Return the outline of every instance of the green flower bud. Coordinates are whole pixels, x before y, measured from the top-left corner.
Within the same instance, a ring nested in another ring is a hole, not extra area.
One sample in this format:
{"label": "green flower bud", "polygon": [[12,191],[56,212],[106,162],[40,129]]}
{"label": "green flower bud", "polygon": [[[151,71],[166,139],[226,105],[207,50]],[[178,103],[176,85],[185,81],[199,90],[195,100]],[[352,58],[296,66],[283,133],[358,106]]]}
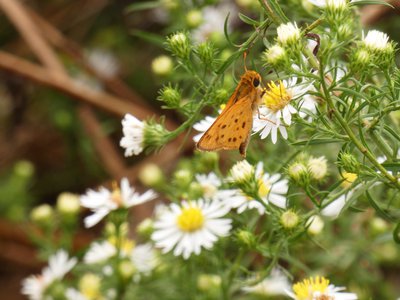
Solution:
{"label": "green flower bud", "polygon": [[351,173],[355,173],[359,172],[360,167],[360,163],[357,160],[351,153],[350,153],[345,152],[341,153],[339,160],[339,165],[346,171]]}
{"label": "green flower bud", "polygon": [[173,69],[173,63],[172,59],[168,56],[164,55],[160,55],[162,56],[159,56],[154,59],[153,60],[151,65],[153,73],[160,76],[165,76],[171,73]]}
{"label": "green flower bud", "polygon": [[127,280],[131,279],[134,274],[135,274],[136,270],[135,266],[133,265],[131,261],[125,260],[123,261],[121,261],[118,266],[118,272],[121,276],[123,279]]}
{"label": "green flower bud", "polygon": [[186,16],[186,21],[189,27],[193,28],[198,27],[201,23],[202,25],[203,19],[202,12],[199,10],[194,10],[196,9],[189,11]]}
{"label": "green flower bud", "polygon": [[30,162],[26,160],[20,160],[22,161],[18,161],[14,166],[14,173],[19,176],[22,177],[27,178],[31,177],[34,173],[35,169],[33,164]]}
{"label": "green flower bud", "polygon": [[193,182],[189,184],[188,198],[193,199],[197,199],[203,196],[204,192],[204,190],[202,186],[197,182]]}
{"label": "green flower bud", "polygon": [[182,59],[189,59],[190,54],[191,50],[191,47],[189,39],[186,33],[182,32],[177,32],[167,38],[167,42],[169,49],[173,54]]}
{"label": "green flower bud", "polygon": [[280,218],[280,222],[283,227],[284,228],[289,230],[294,228],[298,225],[299,221],[299,217],[297,213],[293,212],[292,210],[288,210],[283,213]]}
{"label": "green flower bud", "polygon": [[231,168],[230,173],[233,181],[240,184],[241,183],[245,183],[253,180],[254,179],[255,171],[254,166],[250,165],[246,160],[243,160],[238,162]]}
{"label": "green flower bud", "polygon": [[156,123],[156,122],[152,120],[148,120],[145,124],[143,131],[143,142],[144,148],[148,150],[149,151],[153,150],[157,150],[164,146],[168,141],[168,137],[170,132],[165,128],[163,124]]}
{"label": "green flower bud", "polygon": [[179,108],[182,97],[180,92],[177,87],[173,87],[170,85],[166,86],[165,86],[159,91],[159,95],[157,99],[160,101],[163,101],[166,105],[166,106],[162,108],[176,109],[174,108]]}
{"label": "green flower bud", "polygon": [[358,48],[351,54],[350,65],[351,69],[355,71],[355,72],[359,72],[360,70],[364,70],[369,67],[371,63],[372,57],[369,51],[368,51],[364,48]]}
{"label": "green flower bud", "polygon": [[189,185],[192,181],[193,175],[191,171],[187,169],[182,169],[178,170],[173,174],[174,180],[176,184],[182,187],[185,187]]}
{"label": "green flower bud", "polygon": [[151,218],[147,218],[140,222],[136,228],[136,231],[140,237],[144,238],[145,240],[149,240],[154,230],[154,223],[152,219]]}
{"label": "green flower bud", "polygon": [[216,103],[220,105],[227,102],[228,97],[229,99],[229,94],[227,90],[222,88],[221,89],[217,89],[215,92],[215,99]]}
{"label": "green flower bud", "polygon": [[251,249],[252,248],[256,245],[256,238],[253,233],[247,230],[241,230],[236,233],[237,240],[243,245]]}
{"label": "green flower bud", "polygon": [[375,217],[371,220],[370,225],[370,227],[373,234],[376,235],[384,233],[388,231],[389,227],[386,221],[381,218],[377,217]]}
{"label": "green flower bud", "polygon": [[79,196],[75,194],[71,193],[64,192],[59,195],[57,199],[57,203],[56,205],[57,211],[61,214],[68,216],[74,216],[78,214],[79,214],[80,209],[80,205]]}
{"label": "green flower bud", "polygon": [[342,24],[347,12],[349,7],[348,6],[347,0],[327,0],[326,3],[325,12],[326,18],[328,23],[332,25],[336,25]]}
{"label": "green flower bud", "polygon": [[52,223],[53,209],[50,205],[46,204],[43,204],[36,207],[31,211],[30,216],[31,221],[40,226],[44,226],[48,225]]}
{"label": "green flower bud", "polygon": [[309,185],[310,183],[310,173],[307,166],[304,163],[300,162],[295,162],[288,166],[287,173],[288,175],[293,182],[299,186],[304,187]]}
{"label": "green flower bud", "polygon": [[101,278],[97,275],[93,273],[85,273],[81,278],[78,284],[80,292],[87,298],[90,299],[96,299],[101,298]]}
{"label": "green flower bud", "polygon": [[337,31],[338,37],[339,39],[344,41],[349,39],[353,34],[354,31],[352,27],[349,23],[342,23],[342,24],[338,26]]}
{"label": "green flower bud", "polygon": [[285,49],[279,45],[275,44],[266,50],[265,51],[262,58],[264,62],[276,68],[285,65],[287,61],[288,57]]}
{"label": "green flower bud", "polygon": [[201,274],[198,276],[197,283],[197,287],[200,291],[207,292],[211,292],[220,289],[220,288],[222,281],[221,277],[219,275],[211,274]]}
{"label": "green flower bud", "polygon": [[159,185],[164,182],[164,176],[162,171],[160,167],[157,165],[153,163],[149,163],[144,166],[144,167],[140,169],[138,177],[142,184],[146,186],[153,187]]}
{"label": "green flower bud", "polygon": [[212,67],[214,63],[215,57],[215,50],[211,42],[206,41],[198,45],[196,49],[196,52],[200,60],[208,67]]}

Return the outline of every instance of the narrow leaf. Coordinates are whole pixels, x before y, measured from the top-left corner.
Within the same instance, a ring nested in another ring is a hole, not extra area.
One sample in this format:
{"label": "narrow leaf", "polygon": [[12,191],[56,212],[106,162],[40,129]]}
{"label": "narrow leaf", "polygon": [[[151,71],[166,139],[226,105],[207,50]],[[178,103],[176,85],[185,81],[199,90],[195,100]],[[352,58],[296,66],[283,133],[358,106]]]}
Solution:
{"label": "narrow leaf", "polygon": [[395,219],[391,216],[378,205],[371,196],[369,192],[366,189],[365,193],[369,202],[371,205],[375,210],[380,217],[390,222],[393,222],[394,220]]}
{"label": "narrow leaf", "polygon": [[239,18],[245,23],[249,25],[256,26],[256,27],[259,26],[260,23],[258,21],[254,20],[247,16],[241,13],[239,13]]}

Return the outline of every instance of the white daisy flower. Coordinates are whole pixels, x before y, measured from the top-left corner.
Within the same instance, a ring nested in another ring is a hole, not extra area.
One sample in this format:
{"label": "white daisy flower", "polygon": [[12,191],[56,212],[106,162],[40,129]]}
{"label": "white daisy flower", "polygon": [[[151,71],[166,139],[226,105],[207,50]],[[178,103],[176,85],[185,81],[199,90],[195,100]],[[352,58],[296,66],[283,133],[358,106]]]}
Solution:
{"label": "white daisy flower", "polygon": [[323,8],[328,7],[332,9],[333,10],[342,10],[346,7],[347,3],[347,0],[308,0],[308,2],[309,2],[316,6]]}
{"label": "white daisy flower", "polygon": [[131,252],[130,257],[131,260],[138,272],[144,274],[148,274],[154,269],[155,269],[159,262],[157,255],[157,254],[154,248],[151,244],[147,243],[148,244],[143,244],[135,246]]}
{"label": "white daisy flower", "polygon": [[115,246],[109,242],[107,241],[104,241],[100,242],[93,242],[85,254],[83,260],[86,264],[93,264],[106,261],[117,254],[117,250]]}
{"label": "white daisy flower", "polygon": [[275,268],[271,272],[270,276],[267,277],[260,282],[255,285],[243,287],[242,290],[248,293],[256,294],[264,296],[273,296],[286,295],[286,291],[290,289],[290,284],[288,278],[280,270]]}
{"label": "white daisy flower", "polygon": [[348,200],[350,199],[353,194],[353,191],[348,191],[348,192],[340,196],[325,207],[321,210],[321,214],[326,217],[333,219],[336,219],[340,214]]}
{"label": "white daisy flower", "polygon": [[91,300],[88,298],[79,291],[73,288],[67,288],[65,295],[67,300]]}
{"label": "white daisy flower", "polygon": [[377,30],[372,30],[368,32],[366,36],[364,36],[364,32],[363,31],[362,37],[364,45],[368,48],[373,51],[383,51],[390,47],[389,40],[389,36],[386,34]]}
{"label": "white daisy flower", "polygon": [[169,212],[164,212],[154,224],[155,231],[152,235],[152,239],[155,243],[156,247],[162,248],[163,254],[174,249],[172,253],[176,256],[182,255],[184,259],[188,259],[192,253],[197,255],[201,253],[201,248],[211,249],[214,243],[221,237],[227,236],[231,228],[231,219],[221,218],[228,213],[229,209],[219,201],[205,201],[200,199],[196,201],[184,201],[179,205],[172,203],[169,208]]}
{"label": "white daisy flower", "polygon": [[197,181],[203,189],[203,198],[207,200],[216,200],[223,201],[230,198],[236,194],[236,190],[224,189],[220,189],[222,184],[221,180],[217,177],[215,173],[212,172],[208,174],[196,174],[195,177]]}
{"label": "white daisy flower", "polygon": [[192,32],[192,37],[195,42],[200,43],[207,41],[210,37],[216,34],[221,36],[224,35],[224,26],[225,20],[227,15],[230,14],[231,18],[229,18],[228,27],[228,32],[232,24],[232,16],[236,15],[237,11],[236,7],[229,2],[216,6],[207,6],[202,10],[203,22],[199,27]]}
{"label": "white daisy flower", "polygon": [[49,258],[49,265],[43,269],[41,275],[32,275],[22,281],[22,294],[27,295],[29,299],[34,300],[43,300],[46,289],[56,280],[61,280],[64,276],[67,273],[75,266],[77,262],[77,258],[69,258],[68,254],[64,250],[60,250]]}
{"label": "white daisy flower", "polygon": [[101,186],[98,191],[89,189],[85,195],[81,196],[80,201],[82,206],[90,209],[94,213],[84,219],[85,227],[92,227],[98,223],[107,215],[112,211],[121,208],[127,208],[147,202],[154,199],[156,197],[156,193],[152,190],[147,191],[141,195],[135,191],[134,187],[130,187],[129,182],[127,178],[123,178],[121,181],[120,187],[114,187],[113,192]]}
{"label": "white daisy flower", "polygon": [[328,282],[330,281],[325,278],[317,276],[306,279],[293,285],[291,293],[288,290],[287,294],[293,299],[298,300],[321,300],[325,299],[340,300],[358,300],[357,294],[353,293],[341,292],[346,289],[343,287],[336,287]]}
{"label": "white daisy flower", "polygon": [[[277,135],[278,129],[283,138],[287,139],[287,133],[285,125],[291,125],[292,119],[292,115],[298,112],[296,108],[291,103],[291,102],[299,99],[305,95],[310,89],[311,85],[310,83],[304,84],[297,84],[298,79],[297,77],[293,77],[288,80],[280,81],[278,85],[273,82],[269,83],[264,95],[262,99],[263,103],[259,109],[261,118],[254,118],[253,132],[259,132],[262,139],[266,138],[270,133],[273,144],[275,144],[277,140]],[[304,102],[307,99],[303,99]]]}
{"label": "white daisy flower", "polygon": [[146,123],[139,120],[132,115],[126,114],[123,120],[122,119],[123,133],[124,135],[120,141],[120,146],[125,148],[125,155],[126,157],[139,154],[143,151],[144,145],[143,146],[144,135],[144,131]]}
{"label": "white daisy flower", "polygon": [[202,120],[194,124],[193,127],[196,131],[201,132],[193,137],[193,141],[197,143],[206,131],[209,129],[216,119],[216,117],[206,116],[205,119]]}
{"label": "white daisy flower", "polygon": [[85,58],[92,69],[98,74],[103,77],[107,78],[111,78],[117,75],[119,68],[118,62],[115,56],[109,51],[105,49],[96,48],[85,53]]}

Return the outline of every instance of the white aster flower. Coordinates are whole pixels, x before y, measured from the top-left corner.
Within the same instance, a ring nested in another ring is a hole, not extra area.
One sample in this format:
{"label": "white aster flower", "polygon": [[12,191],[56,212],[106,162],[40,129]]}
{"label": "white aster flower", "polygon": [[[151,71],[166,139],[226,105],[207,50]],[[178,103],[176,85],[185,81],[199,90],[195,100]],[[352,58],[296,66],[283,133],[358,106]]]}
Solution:
{"label": "white aster flower", "polygon": [[328,282],[330,281],[325,278],[317,276],[317,277],[306,279],[293,285],[292,291],[287,293],[292,299],[299,300],[322,300],[326,299],[339,300],[358,300],[357,294],[353,293],[341,292],[346,289],[343,287],[336,287]]}
{"label": "white aster flower", "polygon": [[90,246],[88,250],[85,254],[83,260],[86,264],[93,264],[105,261],[116,255],[117,251],[116,247],[114,245],[107,241],[104,241],[100,242],[93,242]]}
{"label": "white aster flower", "polygon": [[255,172],[255,168],[251,164],[246,161],[248,160],[243,160],[238,162],[233,166],[232,167],[230,171],[231,178],[230,179],[232,182],[241,183],[245,182],[249,180],[254,176]]}
{"label": "white aster flower", "polygon": [[89,189],[85,195],[81,196],[80,202],[82,206],[90,209],[94,213],[84,219],[85,227],[91,227],[95,225],[99,222],[112,211],[121,208],[127,208],[144,203],[148,201],[152,200],[156,197],[156,193],[152,190],[147,191],[141,195],[135,191],[134,187],[130,187],[129,182],[127,178],[123,178],[121,181],[120,187],[114,187],[113,192],[101,186],[98,191]]}
{"label": "white aster flower", "polygon": [[341,212],[347,202],[351,197],[353,195],[353,191],[348,191],[348,192],[340,196],[336,199],[334,200],[321,210],[321,214],[326,217],[333,219],[337,218]]}
{"label": "white aster flower", "polygon": [[224,200],[234,196],[236,194],[236,190],[224,189],[220,189],[222,184],[221,180],[217,177],[215,173],[212,172],[208,174],[196,174],[195,177],[197,181],[203,189],[203,198],[207,200],[215,200],[224,201]]}
{"label": "white aster flower", "polygon": [[157,254],[154,248],[151,244],[147,243],[148,244],[143,244],[135,246],[131,252],[130,257],[131,260],[133,264],[140,274],[141,273],[145,275],[148,274],[158,265],[159,261],[157,255]]}
{"label": "white aster flower", "polygon": [[119,68],[118,62],[115,56],[109,51],[105,49],[96,48],[87,52],[85,56],[87,62],[94,71],[101,76],[107,78],[111,78],[117,75]]}
{"label": "white aster flower", "polygon": [[287,80],[280,81],[278,85],[273,82],[269,83],[262,99],[263,103],[259,108],[260,114],[260,118],[254,118],[253,132],[259,132],[262,139],[266,138],[270,133],[273,144],[276,144],[278,129],[284,139],[287,139],[287,133],[285,125],[291,125],[292,119],[292,115],[298,112],[296,108],[290,103],[303,97],[303,102],[305,101],[304,96],[311,88],[311,84],[309,83],[297,84],[299,78],[293,77]]}
{"label": "white aster flower", "polygon": [[156,247],[162,248],[163,254],[174,249],[172,253],[176,256],[182,255],[185,260],[193,253],[197,255],[201,253],[201,248],[211,249],[214,243],[221,237],[227,236],[231,228],[231,219],[221,218],[228,213],[229,209],[219,201],[205,201],[201,199],[196,201],[184,201],[179,205],[172,203],[168,212],[164,212],[154,224],[155,231],[152,235],[152,239],[155,243]]}
{"label": "white aster flower", "polygon": [[284,46],[288,45],[288,46],[298,42],[300,40],[301,34],[300,29],[298,28],[296,23],[290,23],[290,22],[286,24],[281,24],[277,29],[277,42]]}
{"label": "white aster flower", "polygon": [[202,120],[194,124],[193,127],[196,131],[201,132],[193,137],[193,141],[197,143],[206,131],[209,129],[216,119],[216,117],[206,116],[205,119]]}
{"label": "white aster flower", "polygon": [[143,144],[144,136],[144,131],[146,123],[139,120],[132,115],[126,114],[123,120],[122,119],[123,133],[124,135],[120,141],[120,146],[125,148],[125,157],[129,156],[136,155],[140,154],[143,150],[144,146]]}
{"label": "white aster flower", "polygon": [[67,300],[91,300],[88,298],[79,291],[73,288],[68,288],[66,291],[65,295]]}
{"label": "white aster flower", "polygon": [[311,3],[314,5],[322,8],[329,7],[333,9],[343,9],[347,4],[347,0],[309,0],[307,1]]}
{"label": "white aster flower", "polygon": [[[225,20],[227,15],[233,16],[237,13],[237,9],[232,3],[228,2],[217,6],[207,6],[202,10],[203,22],[199,27],[192,32],[192,36],[194,41],[198,43],[204,42],[212,36],[216,34],[222,36],[224,33],[224,26]],[[231,17],[227,25],[228,25],[228,32],[232,24]]]}
{"label": "white aster flower", "polygon": [[248,293],[256,294],[264,296],[273,296],[286,295],[286,291],[290,289],[290,284],[288,278],[280,270],[276,268],[272,270],[271,274],[260,282],[255,285],[243,287],[242,290]]}
{"label": "white aster flower", "polygon": [[29,299],[34,300],[42,300],[44,296],[46,290],[53,282],[57,280],[61,280],[64,276],[67,273],[75,266],[77,262],[77,258],[69,258],[68,254],[64,250],[60,250],[50,257],[48,266],[43,269],[41,275],[32,275],[22,281],[22,294],[27,295]]}
{"label": "white aster flower", "polygon": [[368,32],[366,36],[364,36],[364,31],[363,34],[363,42],[365,46],[369,49],[373,51],[383,51],[387,49],[390,45],[389,44],[389,39],[388,35],[384,33],[377,30],[372,30]]}

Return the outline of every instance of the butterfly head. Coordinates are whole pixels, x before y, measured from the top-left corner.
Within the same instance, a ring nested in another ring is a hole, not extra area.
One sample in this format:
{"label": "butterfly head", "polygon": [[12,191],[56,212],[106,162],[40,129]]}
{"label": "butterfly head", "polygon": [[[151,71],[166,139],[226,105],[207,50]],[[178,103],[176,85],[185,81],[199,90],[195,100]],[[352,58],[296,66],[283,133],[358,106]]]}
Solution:
{"label": "butterfly head", "polygon": [[252,86],[255,88],[257,88],[260,86],[261,80],[261,76],[255,71],[249,70],[248,69],[242,77],[242,81],[243,80],[247,82]]}

